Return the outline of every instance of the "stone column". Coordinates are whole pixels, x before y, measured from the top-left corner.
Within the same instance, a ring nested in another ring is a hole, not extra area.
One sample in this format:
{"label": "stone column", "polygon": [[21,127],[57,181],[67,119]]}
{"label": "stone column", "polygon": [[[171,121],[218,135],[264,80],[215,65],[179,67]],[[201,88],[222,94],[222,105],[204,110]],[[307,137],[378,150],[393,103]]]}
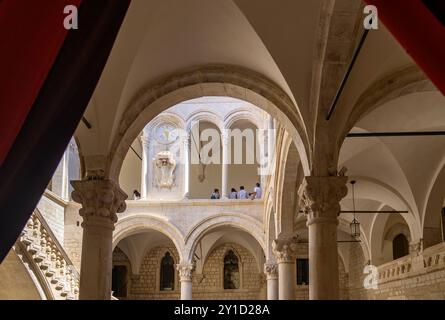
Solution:
{"label": "stone column", "polygon": [[278,264],[269,262],[264,264],[264,272],[266,276],[267,284],[267,300],[278,300]]}
{"label": "stone column", "polygon": [[297,244],[297,239],[290,237],[283,237],[273,241],[272,246],[275,257],[276,256],[278,264],[278,279],[279,295],[278,293],[279,300],[295,300],[296,280],[296,266]]}
{"label": "stone column", "polygon": [[229,166],[231,159],[231,147],[230,140],[231,138],[229,134],[228,129],[221,134],[222,146],[222,179],[221,194],[221,198],[225,199],[229,198],[228,185],[228,176]]}
{"label": "stone column", "polygon": [[88,180],[84,181],[72,181],[71,183],[74,189],[72,196],[73,200],[83,205],[79,212],[83,219],[83,236],[81,261],[80,294],[79,299],[84,300],[111,300],[112,252],[112,235],[117,217],[116,213],[122,212],[126,209],[125,200],[128,196],[119,188],[118,184],[110,180]]}
{"label": "stone column", "polygon": [[144,135],[142,137],[141,135],[142,153],[142,158],[141,179],[141,199],[147,199],[149,180],[149,145],[150,147],[149,141],[149,137],[148,137]]}
{"label": "stone column", "polygon": [[189,198],[189,182],[190,176],[189,172],[190,168],[190,136],[189,134],[185,134],[183,140],[183,151],[182,156],[183,154],[184,168],[184,198],[187,199]]}
{"label": "stone column", "polygon": [[340,212],[340,200],[347,195],[347,177],[334,176],[326,177],[315,177],[311,176],[305,178],[300,188],[300,206],[307,215],[307,223],[309,234],[309,299],[314,300],[339,300],[338,248],[337,243],[337,234],[338,216]]}
{"label": "stone column", "polygon": [[181,263],[176,266],[179,273],[181,286],[181,300],[192,300],[192,276],[193,272],[195,269],[195,265],[192,263]]}

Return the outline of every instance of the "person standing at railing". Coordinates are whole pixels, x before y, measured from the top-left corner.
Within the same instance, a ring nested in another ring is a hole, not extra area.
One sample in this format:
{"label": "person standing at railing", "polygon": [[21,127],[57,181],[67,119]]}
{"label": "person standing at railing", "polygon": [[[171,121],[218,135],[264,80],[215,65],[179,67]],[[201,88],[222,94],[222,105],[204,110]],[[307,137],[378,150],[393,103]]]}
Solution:
{"label": "person standing at railing", "polygon": [[255,199],[261,199],[262,197],[262,190],[260,184],[261,183],[256,183],[256,187],[255,185],[254,190],[251,194],[250,192],[249,195],[250,199],[254,200]]}
{"label": "person standing at railing", "polygon": [[213,199],[220,199],[220,196],[219,189],[214,189],[213,193],[212,193],[210,198]]}
{"label": "person standing at railing", "polygon": [[231,192],[229,196],[229,199],[236,199],[238,198],[238,194],[236,189],[235,188],[231,188]]}
{"label": "person standing at railing", "polygon": [[248,195],[246,191],[245,190],[244,186],[240,186],[240,191],[238,193],[238,199],[248,199]]}

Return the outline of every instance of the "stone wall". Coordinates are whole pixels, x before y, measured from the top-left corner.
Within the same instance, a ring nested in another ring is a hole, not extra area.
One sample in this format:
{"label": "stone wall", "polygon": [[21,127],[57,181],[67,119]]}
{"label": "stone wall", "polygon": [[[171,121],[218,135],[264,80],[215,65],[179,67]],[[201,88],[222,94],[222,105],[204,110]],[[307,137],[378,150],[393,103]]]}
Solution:
{"label": "stone wall", "polygon": [[[194,274],[193,279],[193,299],[226,299],[243,300],[266,299],[265,277],[259,271],[258,264],[253,256],[248,250],[241,246],[236,244],[224,244],[213,250],[208,257],[204,265],[202,274]],[[176,265],[179,261],[179,256],[176,249],[172,246],[158,246],[148,251],[142,263],[139,275],[131,275],[131,268],[128,268],[129,272],[128,299],[143,300],[174,299],[180,299],[180,285],[178,272],[175,273],[175,285],[173,291],[159,291],[160,266],[160,262],[167,250],[172,254]],[[223,290],[223,263],[224,255],[230,249],[234,250],[240,259],[241,287],[239,289]],[[113,253],[113,264],[130,266],[130,262],[127,256],[117,247]]]}
{"label": "stone wall", "polygon": [[64,245],[64,207],[48,198],[44,195],[38,203],[37,208],[47,223],[50,227],[52,232],[53,232],[60,244]]}
{"label": "stone wall", "polygon": [[[238,244],[230,243],[226,243],[214,249],[208,257],[204,265],[202,275],[195,274],[193,281],[193,299],[213,299],[218,300],[222,299],[243,300],[249,300],[262,299],[265,295],[265,279],[259,271],[259,266],[253,255],[246,249]],[[229,250],[233,250],[235,254],[239,257],[239,267],[241,282],[239,289],[224,289],[223,280],[224,256]]]}
{"label": "stone wall", "polygon": [[81,226],[82,218],[79,214],[80,205],[70,202],[65,209],[65,215],[64,238],[64,246],[65,251],[71,260],[78,271],[80,272],[81,262],[82,242],[83,230]]}

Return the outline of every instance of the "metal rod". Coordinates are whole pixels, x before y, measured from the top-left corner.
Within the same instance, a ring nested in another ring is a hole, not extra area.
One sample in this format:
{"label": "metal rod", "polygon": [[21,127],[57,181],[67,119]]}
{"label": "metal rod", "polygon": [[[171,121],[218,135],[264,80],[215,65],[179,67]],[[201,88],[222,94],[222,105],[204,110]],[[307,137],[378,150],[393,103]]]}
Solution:
{"label": "metal rod", "polygon": [[340,86],[338,91],[337,92],[330,109],[327,115],[326,120],[329,121],[337,105],[339,99],[349,78],[351,72],[362,48],[369,32],[369,30],[365,30],[362,36],[358,46],[355,51],[353,57],[343,78]]}
{"label": "metal rod", "polygon": [[136,154],[138,158],[142,161],[142,158],[136,151],[132,146],[130,146],[131,150]]}
{"label": "metal rod", "polygon": [[[354,243],[361,242],[361,240],[337,240],[337,243]],[[309,241],[300,241],[297,243],[302,244],[309,244]]]}
{"label": "metal rod", "polygon": [[82,121],[89,130],[90,128],[91,130],[92,126],[87,119],[83,116],[81,120],[82,120]]}
{"label": "metal rod", "polygon": [[[408,211],[390,210],[384,210],[380,211],[374,210],[356,210],[355,213],[408,213]],[[354,211],[348,210],[341,210],[340,213],[354,213]],[[304,211],[303,210],[299,210],[300,213],[304,213]]]}
{"label": "metal rod", "polygon": [[428,131],[426,132],[387,132],[365,133],[350,133],[346,136],[350,138],[357,137],[399,137],[420,136],[445,136],[445,131]]}
{"label": "metal rod", "polygon": [[[390,210],[376,211],[378,210],[356,210],[355,213],[408,213],[408,211],[404,211]],[[339,213],[354,213],[354,211],[344,210],[343,210]]]}

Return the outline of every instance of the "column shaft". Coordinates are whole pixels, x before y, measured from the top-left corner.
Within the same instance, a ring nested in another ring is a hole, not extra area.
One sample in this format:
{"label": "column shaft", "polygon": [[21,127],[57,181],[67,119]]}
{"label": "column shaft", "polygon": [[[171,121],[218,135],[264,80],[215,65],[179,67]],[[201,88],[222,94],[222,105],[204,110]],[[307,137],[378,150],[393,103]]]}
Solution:
{"label": "column shaft", "polygon": [[177,265],[176,266],[177,269],[179,273],[181,286],[181,295],[180,299],[183,300],[192,300],[192,276],[193,272],[195,269],[195,265],[192,263],[184,263],[184,262]]}
{"label": "column shaft", "polygon": [[337,223],[313,223],[308,226],[309,232],[309,300],[339,300],[339,285],[338,262],[337,231]]}
{"label": "column shaft", "polygon": [[231,161],[231,152],[230,147],[231,149],[230,140],[230,136],[228,132],[223,132],[221,138],[222,136],[222,177],[221,194],[222,198],[229,198],[228,184],[229,170],[229,165]]}
{"label": "column shaft", "polygon": [[278,282],[278,278],[269,278],[271,279],[267,279],[267,300],[278,300],[279,295],[278,290],[279,286]]}
{"label": "column shaft", "polygon": [[295,300],[296,278],[296,268],[295,261],[291,261],[285,262],[283,261],[278,263],[279,283],[278,285],[279,289],[279,300]]}
{"label": "column shaft", "polygon": [[113,224],[98,220],[97,222],[89,221],[87,224],[83,223],[83,235],[81,265],[80,288],[79,300],[111,300],[111,294],[112,260],[112,240]]}
{"label": "column shaft", "polygon": [[149,138],[144,136],[141,137],[142,149],[142,157],[141,178],[141,198],[143,199],[147,199],[149,180],[149,175],[148,171],[149,167]]}
{"label": "column shaft", "polygon": [[313,177],[305,177],[299,191],[300,201],[300,205],[304,210],[307,215],[307,223],[309,231],[309,298],[312,300],[339,300],[338,248],[337,239],[337,234],[338,216],[340,212],[340,201],[347,193],[346,183],[348,178],[341,176]]}
{"label": "column shaft", "polygon": [[279,285],[278,284],[278,266],[276,263],[268,262],[264,264],[264,272],[266,276],[267,282],[267,300],[278,300],[279,295],[278,292]]}
{"label": "column shaft", "polygon": [[273,241],[272,245],[273,251],[277,259],[278,267],[278,276],[279,300],[295,300],[296,280],[296,269],[297,239],[289,236],[285,237],[283,236]]}
{"label": "column shaft", "polygon": [[71,181],[74,190],[72,196],[73,200],[83,205],[79,212],[83,219],[83,237],[81,263],[80,288],[79,299],[86,300],[111,300],[112,265],[112,233],[114,229],[114,225],[117,220],[117,213],[125,211],[125,200],[127,196],[119,187],[115,182],[108,180],[99,180]]}

